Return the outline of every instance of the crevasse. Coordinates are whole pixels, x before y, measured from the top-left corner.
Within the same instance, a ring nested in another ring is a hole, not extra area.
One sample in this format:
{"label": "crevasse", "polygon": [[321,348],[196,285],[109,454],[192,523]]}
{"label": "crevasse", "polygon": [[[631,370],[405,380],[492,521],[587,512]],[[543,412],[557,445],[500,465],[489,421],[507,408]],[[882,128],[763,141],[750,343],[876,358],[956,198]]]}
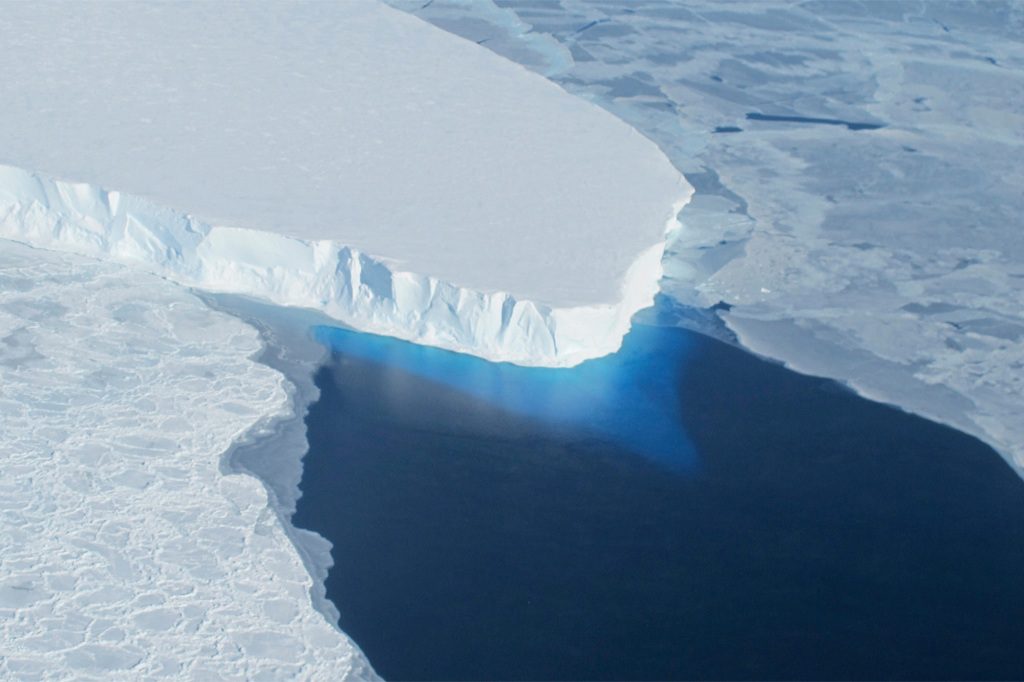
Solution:
{"label": "crevasse", "polygon": [[[510,292],[474,290],[424,274],[404,271],[384,258],[371,255],[332,240],[305,240],[264,231],[207,224],[186,213],[154,204],[149,200],[85,184],[59,180],[11,166],[0,166],[0,236],[41,248],[71,252],[140,267],[180,284],[214,292],[243,294],[282,305],[316,309],[356,329],[500,361],[532,366],[568,367],[618,350],[635,311],[651,305],[658,290],[665,239],[649,246],[634,261],[623,278],[619,302],[612,304],[556,307],[516,297]],[[665,238],[678,229],[677,214],[691,194],[685,191],[666,219]]]}

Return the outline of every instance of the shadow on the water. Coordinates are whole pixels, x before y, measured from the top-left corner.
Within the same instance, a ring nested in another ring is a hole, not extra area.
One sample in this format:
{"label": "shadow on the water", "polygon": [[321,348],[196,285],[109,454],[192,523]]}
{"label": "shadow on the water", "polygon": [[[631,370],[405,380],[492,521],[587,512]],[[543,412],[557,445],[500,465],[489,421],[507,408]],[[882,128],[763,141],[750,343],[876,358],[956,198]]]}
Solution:
{"label": "shadow on the water", "polygon": [[[409,346],[407,353],[376,337],[321,331],[335,355],[315,378],[322,395],[307,417],[310,442],[295,525],[317,531],[335,543],[327,593],[341,611],[340,626],[363,648],[378,671],[388,679],[973,679],[1024,678],[1024,483],[994,452],[971,436],[857,397],[831,382],[805,377],[682,329],[638,326],[631,332],[622,365],[606,374],[583,365],[546,385],[527,371],[489,373],[445,352]],[[629,438],[653,423],[644,412],[663,409],[676,423],[638,447]],[[653,445],[677,432],[686,445],[670,457]]]}

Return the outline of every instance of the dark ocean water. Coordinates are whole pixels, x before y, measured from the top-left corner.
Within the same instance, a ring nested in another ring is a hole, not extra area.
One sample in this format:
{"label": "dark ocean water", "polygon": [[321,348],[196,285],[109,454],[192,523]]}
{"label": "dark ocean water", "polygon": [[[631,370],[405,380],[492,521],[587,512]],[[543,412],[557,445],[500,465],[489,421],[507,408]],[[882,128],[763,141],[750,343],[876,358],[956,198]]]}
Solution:
{"label": "dark ocean water", "polygon": [[389,679],[739,679],[1024,678],[1024,484],[989,446],[959,432],[863,399],[826,380],[804,377],[708,338],[675,328],[636,326],[621,353],[568,370],[535,370],[499,365],[384,338],[325,328],[317,331],[334,355],[315,377],[322,394],[307,418],[310,442],[295,525],[321,533],[335,545],[326,591],[341,613],[340,626],[362,647],[379,673]]}

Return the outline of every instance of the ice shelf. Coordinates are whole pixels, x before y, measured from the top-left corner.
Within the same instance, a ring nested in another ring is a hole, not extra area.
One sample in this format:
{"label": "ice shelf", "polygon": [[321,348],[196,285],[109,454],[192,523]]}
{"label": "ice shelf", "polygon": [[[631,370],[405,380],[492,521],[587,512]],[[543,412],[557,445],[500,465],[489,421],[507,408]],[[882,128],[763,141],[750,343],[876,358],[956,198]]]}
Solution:
{"label": "ice shelf", "polygon": [[250,294],[280,303],[318,308],[359,329],[522,364],[569,365],[616,350],[634,312],[650,303],[656,292],[664,243],[692,190],[655,145],[619,119],[505,58],[396,10],[368,0],[341,3],[174,5],[139,4],[11,5],[0,28],[5,57],[0,64],[0,164],[0,236],[133,263],[176,281],[212,290]]}

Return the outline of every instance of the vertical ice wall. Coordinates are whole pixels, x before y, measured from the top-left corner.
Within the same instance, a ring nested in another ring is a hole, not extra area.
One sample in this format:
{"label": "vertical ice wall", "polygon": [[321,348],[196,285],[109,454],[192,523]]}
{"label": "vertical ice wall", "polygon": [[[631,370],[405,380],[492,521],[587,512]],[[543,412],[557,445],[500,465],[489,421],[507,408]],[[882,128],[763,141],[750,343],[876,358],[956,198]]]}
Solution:
{"label": "vertical ice wall", "polygon": [[620,120],[506,59],[375,1],[338,3],[177,5],[101,3],[9,5],[0,32],[7,56],[0,64],[4,103],[0,114],[0,234],[32,244],[114,258],[189,284],[323,310],[358,328],[501,360],[537,365],[569,365],[616,350],[635,310],[650,304],[660,276],[660,252],[691,189],[655,145]]}

